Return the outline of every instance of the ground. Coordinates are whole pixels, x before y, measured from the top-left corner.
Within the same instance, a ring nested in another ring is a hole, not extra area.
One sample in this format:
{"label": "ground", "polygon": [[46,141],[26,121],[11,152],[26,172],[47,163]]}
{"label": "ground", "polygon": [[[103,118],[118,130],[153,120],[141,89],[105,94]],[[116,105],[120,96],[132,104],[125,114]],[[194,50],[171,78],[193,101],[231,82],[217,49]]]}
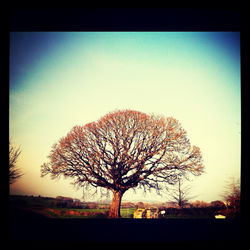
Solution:
{"label": "ground", "polygon": [[[157,219],[153,220],[145,219],[133,219],[129,218],[115,219],[109,219],[101,217],[96,217],[91,219],[87,218],[74,217],[57,217],[49,215],[44,210],[43,206],[25,208],[24,204],[15,205],[10,206],[9,214],[10,216],[10,242],[14,242],[23,243],[31,241],[37,241],[45,244],[53,242],[56,244],[64,244],[72,242],[150,242],[176,242],[183,241],[194,242],[198,240],[202,242],[212,241],[218,243],[218,241],[225,241],[236,242],[239,238],[239,227],[240,225],[238,220],[193,219]],[[130,208],[122,210],[122,216],[129,217],[134,211]],[[92,209],[92,212],[100,212],[102,209]],[[71,211],[81,211],[79,208]],[[63,211],[70,211],[66,209]]]}

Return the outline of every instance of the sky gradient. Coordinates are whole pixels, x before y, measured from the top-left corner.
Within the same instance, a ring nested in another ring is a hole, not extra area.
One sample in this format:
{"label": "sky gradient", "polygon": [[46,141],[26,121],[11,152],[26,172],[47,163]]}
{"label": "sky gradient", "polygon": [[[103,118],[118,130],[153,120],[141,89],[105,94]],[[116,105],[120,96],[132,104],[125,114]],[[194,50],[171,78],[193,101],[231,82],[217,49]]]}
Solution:
{"label": "sky gradient", "polygon": [[[15,146],[20,146],[22,151],[18,163],[25,175],[9,188],[12,194],[22,194],[48,196],[69,196],[81,199],[82,192],[70,185],[71,180],[51,180],[49,176],[40,178],[40,166],[46,161],[53,144],[68,133],[74,125],[83,125],[98,119],[107,113],[119,109],[130,109],[173,117],[180,121],[192,145],[200,147],[203,157],[206,173],[199,177],[195,177],[191,183],[193,194],[198,196],[194,199],[209,201],[220,199],[225,187],[225,182],[231,177],[240,178],[241,141],[240,50],[240,32],[234,32],[10,32],[10,101],[9,118],[10,138]],[[166,201],[166,196],[156,196],[154,192],[145,196],[138,190],[136,194],[132,191],[127,191],[122,199],[134,200],[147,199]]]}

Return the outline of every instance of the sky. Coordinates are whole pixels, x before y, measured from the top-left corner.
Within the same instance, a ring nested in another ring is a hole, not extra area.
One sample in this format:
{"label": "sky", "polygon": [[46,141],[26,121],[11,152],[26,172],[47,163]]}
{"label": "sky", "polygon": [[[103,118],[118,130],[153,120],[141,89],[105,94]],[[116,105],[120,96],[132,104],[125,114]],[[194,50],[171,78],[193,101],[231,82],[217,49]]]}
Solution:
{"label": "sky", "polygon": [[[48,156],[53,144],[68,133],[73,126],[82,125],[97,120],[109,112],[121,109],[129,109],[176,118],[186,131],[192,145],[198,146],[201,150],[205,167],[205,174],[191,179],[191,194],[196,195],[195,199],[209,202],[220,199],[229,178],[240,178],[241,160],[241,110],[240,41],[240,32],[10,32],[9,99],[9,137],[13,144],[22,149],[18,163],[24,174],[18,181],[10,186],[10,194],[36,195],[55,197],[59,195],[82,199],[82,190],[76,190],[70,183],[70,179],[51,180],[49,176],[40,178],[40,167],[44,162],[48,162]],[[158,196],[153,192],[145,195],[139,190],[135,193],[130,189],[123,196],[123,200],[158,200],[164,202],[168,200],[166,195]]]}

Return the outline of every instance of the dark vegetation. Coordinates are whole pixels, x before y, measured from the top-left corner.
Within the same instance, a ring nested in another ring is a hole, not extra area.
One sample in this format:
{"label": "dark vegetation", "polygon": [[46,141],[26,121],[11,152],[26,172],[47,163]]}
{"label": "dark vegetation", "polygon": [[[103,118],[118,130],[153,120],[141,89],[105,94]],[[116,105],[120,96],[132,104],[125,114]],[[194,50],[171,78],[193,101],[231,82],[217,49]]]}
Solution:
{"label": "dark vegetation", "polygon": [[[192,207],[180,209],[176,208],[165,208],[167,207],[159,204],[159,210],[165,209],[167,214],[161,217],[169,219],[128,219],[129,217],[121,219],[108,219],[108,208],[104,208],[106,204],[94,203],[81,203],[85,208],[79,209],[80,208],[57,207],[53,198],[47,197],[17,196],[10,196],[10,232],[11,242],[26,243],[28,241],[38,241],[45,246],[49,243],[50,245],[63,246],[67,243],[70,244],[80,242],[109,242],[113,241],[118,242],[175,242],[186,241],[191,242],[212,241],[216,243],[219,241],[228,241],[233,242],[239,239],[239,220],[235,219],[217,220],[213,218],[212,214],[220,211],[221,207],[206,207],[200,208],[196,207]],[[84,219],[80,216],[53,216],[52,214],[46,213],[45,209],[53,209],[63,211],[90,211],[93,215],[84,217],[93,219]],[[146,206],[150,204],[142,203],[138,204],[130,202],[124,202],[121,211],[128,211],[133,214],[138,205]],[[86,208],[88,206],[92,206],[92,208]],[[106,214],[101,212],[106,211]]]}

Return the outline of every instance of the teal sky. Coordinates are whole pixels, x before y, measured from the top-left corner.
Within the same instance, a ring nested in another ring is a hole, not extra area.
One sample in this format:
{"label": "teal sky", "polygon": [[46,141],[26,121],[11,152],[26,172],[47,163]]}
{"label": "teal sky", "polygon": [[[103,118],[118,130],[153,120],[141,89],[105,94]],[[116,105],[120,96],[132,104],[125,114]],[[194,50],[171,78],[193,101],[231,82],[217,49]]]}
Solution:
{"label": "teal sky", "polygon": [[[10,137],[14,144],[21,147],[22,152],[18,163],[26,174],[10,187],[11,193],[51,196],[61,195],[81,198],[81,191],[76,191],[70,184],[70,180],[51,181],[49,177],[40,178],[40,165],[46,161],[52,145],[65,135],[75,125],[82,125],[98,119],[107,113],[119,109],[132,109],[144,112],[172,116],[178,119],[187,133],[192,145],[199,146],[203,154],[206,172],[203,176],[197,177],[190,183],[193,187],[192,192],[197,195],[196,199],[208,201],[220,199],[226,182],[231,176],[240,178],[240,149],[241,106],[240,85],[240,32],[11,32],[10,37]],[[135,195],[133,191],[125,193],[124,199],[156,199],[165,201],[163,197],[157,197],[153,192],[144,197],[139,190]]]}

